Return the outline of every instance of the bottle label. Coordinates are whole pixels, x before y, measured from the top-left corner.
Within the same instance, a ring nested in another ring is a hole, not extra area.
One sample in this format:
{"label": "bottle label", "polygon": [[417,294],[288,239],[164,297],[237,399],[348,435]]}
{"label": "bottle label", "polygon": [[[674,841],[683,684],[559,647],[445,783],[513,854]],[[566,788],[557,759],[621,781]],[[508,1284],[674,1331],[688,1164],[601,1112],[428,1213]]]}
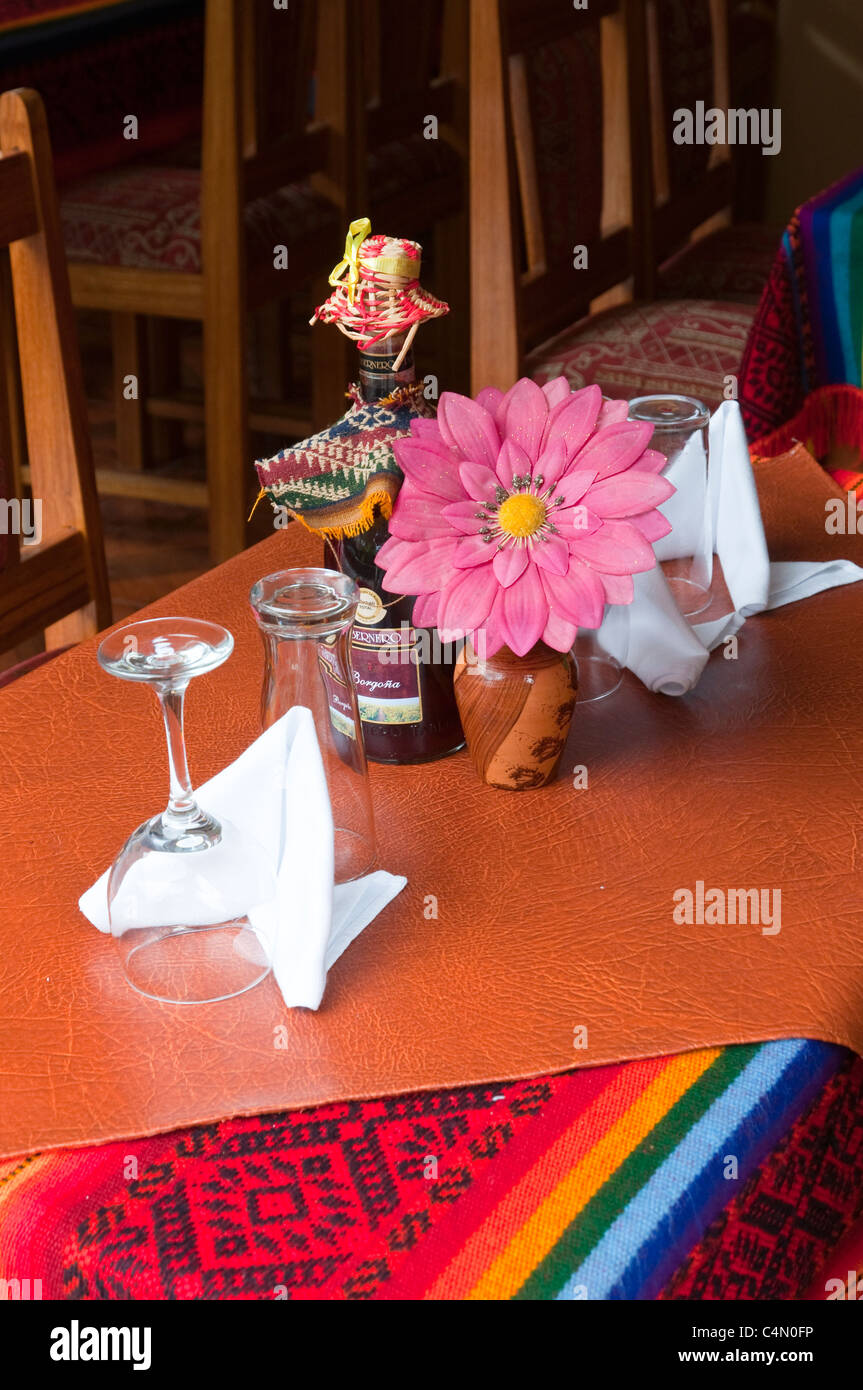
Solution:
{"label": "bottle label", "polygon": [[363,625],[375,625],[385,616],[385,608],[381,597],[373,590],[362,586],[359,591],[360,597],[355,619],[359,623]]}
{"label": "bottle label", "polygon": [[354,679],[362,722],[377,724],[416,724],[422,722],[422,705],[416,651],[416,635],[413,628],[385,629],[359,629],[354,627],[351,645]]}
{"label": "bottle label", "polygon": [[356,729],[349,690],[347,684],[338,671],[333,654],[323,650],[319,654],[319,663],[329,706],[330,721],[335,731],[352,739],[356,739]]}

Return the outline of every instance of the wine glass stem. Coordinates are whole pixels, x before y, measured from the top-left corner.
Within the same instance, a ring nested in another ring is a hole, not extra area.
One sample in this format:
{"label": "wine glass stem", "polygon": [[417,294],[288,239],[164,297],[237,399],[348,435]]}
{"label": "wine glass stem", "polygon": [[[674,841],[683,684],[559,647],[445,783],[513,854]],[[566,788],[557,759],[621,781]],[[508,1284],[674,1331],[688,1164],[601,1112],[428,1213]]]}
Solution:
{"label": "wine glass stem", "polygon": [[169,804],[162,820],[185,825],[199,813],[193,794],[188,769],[184,737],[184,699],[188,681],[177,684],[156,686],[166,733],[170,782]]}

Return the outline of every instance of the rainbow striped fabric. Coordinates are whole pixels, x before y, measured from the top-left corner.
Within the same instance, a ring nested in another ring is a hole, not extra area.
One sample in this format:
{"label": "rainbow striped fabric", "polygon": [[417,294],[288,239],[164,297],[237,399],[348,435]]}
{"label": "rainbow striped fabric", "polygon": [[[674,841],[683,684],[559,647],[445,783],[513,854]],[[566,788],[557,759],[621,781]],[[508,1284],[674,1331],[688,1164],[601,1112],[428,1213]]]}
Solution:
{"label": "rainbow striped fabric", "polygon": [[[847,1065],[848,1053],[830,1044],[794,1040],[713,1049],[523,1081],[381,1101],[345,1103],[284,1116],[256,1117],[93,1149],[57,1151],[0,1164],[0,1279],[39,1280],[43,1297],[167,1298],[272,1297],[274,1284],[291,1281],[291,1297],[476,1300],[614,1300],[655,1298],[765,1157],[774,1150],[829,1079]],[[424,1180],[422,1154],[443,1151],[440,1185]],[[346,1202],[351,1173],[356,1180],[357,1206]]]}
{"label": "rainbow striped fabric", "polygon": [[811,1041],[795,1040],[709,1050],[573,1074],[553,1105],[509,1148],[490,1181],[414,1250],[385,1291],[386,1298],[574,1300],[648,1299],[656,1296],[713,1219],[782,1136],[845,1056],[841,1049]]}
{"label": "rainbow striped fabric", "polygon": [[783,248],[793,271],[792,283],[801,352],[801,371],[804,393],[831,383],[863,384],[863,168],[806,203],[799,210],[799,242],[796,246],[792,224],[783,237]]}

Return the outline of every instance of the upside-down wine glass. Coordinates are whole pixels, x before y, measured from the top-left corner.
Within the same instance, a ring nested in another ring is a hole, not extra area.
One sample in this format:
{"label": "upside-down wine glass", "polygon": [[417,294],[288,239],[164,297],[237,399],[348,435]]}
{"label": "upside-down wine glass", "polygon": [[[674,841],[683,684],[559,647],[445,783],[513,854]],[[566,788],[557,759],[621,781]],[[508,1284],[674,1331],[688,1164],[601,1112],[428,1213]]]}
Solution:
{"label": "upside-down wine glass", "polygon": [[187,764],[183,723],[185,692],[191,678],[208,673],[223,663],[233,651],[232,635],[218,624],[191,618],[167,617],[136,622],[108,634],[97,651],[103,670],[120,678],[152,686],[159,700],[167,739],[170,794],[166,810],[142,823],[132,834],[111,867],[108,886],[109,923],[128,982],[144,996],[172,1003],[214,1002],[241,994],[261,982],[270,971],[269,950],[262,944],[272,926],[276,895],[275,872],[260,844],[226,819],[217,820],[198,805],[193,794]]}

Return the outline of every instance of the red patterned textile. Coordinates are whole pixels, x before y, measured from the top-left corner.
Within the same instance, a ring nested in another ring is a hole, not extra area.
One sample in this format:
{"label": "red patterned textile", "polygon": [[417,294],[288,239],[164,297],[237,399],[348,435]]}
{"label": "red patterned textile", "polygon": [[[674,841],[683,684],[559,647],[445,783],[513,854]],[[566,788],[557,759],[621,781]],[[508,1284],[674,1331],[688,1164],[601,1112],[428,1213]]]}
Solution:
{"label": "red patterned textile", "polygon": [[666,1299],[719,1300],[800,1298],[829,1261],[829,1272],[835,1272],[830,1256],[843,1234],[863,1213],[863,1060],[855,1057],[826,1084],[820,1096],[773,1154],[768,1157],[737,1198],[730,1202],[659,1296]]}
{"label": "red patterned textile", "polygon": [[[180,1299],[359,1299],[399,1297],[405,1269],[425,1267],[419,1294],[429,1296],[452,1255],[440,1256],[474,1230],[483,1210],[509,1202],[532,1157],[543,1156],[584,1110],[583,1148],[603,1126],[620,1128],[620,1115],[671,1060],[364,1102],[345,1102],[308,1111],[235,1119],[152,1138],[33,1156],[0,1164],[0,1275],[41,1280],[43,1298]],[[674,1299],[799,1298],[863,1208],[863,1060],[840,1057],[807,1109],[713,1224],[659,1296]],[[608,1087],[626,1085],[597,1130],[590,1104],[610,1105]],[[619,1212],[631,1193],[605,1184],[610,1214]],[[539,1199],[531,1188],[512,1221],[529,1219]],[[476,1271],[484,1270],[495,1251],[473,1250]]]}
{"label": "red patterned textile", "polygon": [[671,391],[698,397],[713,409],[723,400],[727,376],[737,373],[755,310],[752,306],[712,301],[685,300],[623,305],[585,320],[533,351],[527,359],[527,372],[541,384],[563,373],[573,389],[597,382],[608,396],[627,398],[652,392]]}
{"label": "red patterned textile", "polygon": [[[154,19],[141,15],[127,17],[123,32],[88,31],[67,38],[62,45],[25,56],[0,52],[0,90],[22,86],[33,87],[42,94],[48,119],[57,182],[61,185],[99,171],[168,148],[200,131],[203,82],[203,23],[201,14],[190,13],[185,3],[167,21],[162,13]],[[125,116],[134,112],[138,120],[137,139],[125,138]],[[114,7],[106,6],[103,10],[108,23]]]}
{"label": "red patterned textile", "polygon": [[[174,164],[138,163],[112,169],[81,180],[65,189],[60,204],[67,255],[72,261],[199,273],[201,269],[200,172],[177,152]],[[323,241],[337,241],[342,224],[331,203],[305,183],[290,184],[249,204],[244,211],[249,259],[272,258],[275,244],[295,245],[299,238],[320,236]],[[421,136],[382,147],[370,159],[370,176],[379,206],[414,185],[452,176],[458,158],[445,141],[427,141]]]}
{"label": "red patterned textile", "polygon": [[[138,163],[95,175],[68,188],[60,204],[67,255],[71,261],[198,273],[201,269],[200,170]],[[298,234],[337,234],[339,219],[331,203],[304,184],[293,184],[249,204],[245,210],[247,244],[250,258],[272,257],[274,244],[295,242]]]}
{"label": "red patterned textile", "polygon": [[696,298],[757,304],[770,274],[780,233],[757,224],[741,224],[721,229],[691,244],[669,259],[660,269],[657,297],[665,299],[681,299]]}
{"label": "red patterned textile", "polygon": [[775,254],[773,266],[764,289],[741,365],[740,378],[740,404],[749,437],[757,439],[789,420],[803,404],[805,392],[801,379],[799,364],[800,349],[797,334],[791,271],[786,253],[781,247]]}

